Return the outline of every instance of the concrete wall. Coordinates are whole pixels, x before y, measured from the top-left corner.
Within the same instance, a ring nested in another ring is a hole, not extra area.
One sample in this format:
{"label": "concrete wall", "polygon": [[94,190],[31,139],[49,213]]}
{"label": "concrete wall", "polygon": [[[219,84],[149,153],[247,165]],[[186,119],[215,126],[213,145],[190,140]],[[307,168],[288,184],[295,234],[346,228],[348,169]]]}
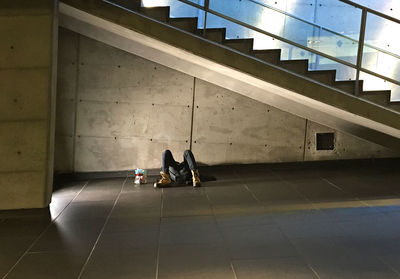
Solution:
{"label": "concrete wall", "polygon": [[[281,162],[388,157],[396,156],[393,152],[385,148],[333,130],[198,79],[154,63],[66,30],[60,28],[57,112],[57,133],[55,170],[59,172],[74,172],[129,170],[137,167],[148,168],[159,168],[161,151],[169,147],[179,160],[183,150],[191,147],[198,161],[207,164]],[[336,149],[330,151],[315,151],[315,132],[335,132]]]}
{"label": "concrete wall", "polygon": [[1,0],[0,5],[0,147],[0,209],[29,208],[45,207],[49,204],[52,190],[52,168],[53,164],[52,153],[53,146],[52,115],[54,108],[52,94],[55,83],[55,76],[52,72],[55,64],[56,40],[57,33],[54,27],[56,23],[54,16],[55,1],[47,0],[28,1],[24,0]]}

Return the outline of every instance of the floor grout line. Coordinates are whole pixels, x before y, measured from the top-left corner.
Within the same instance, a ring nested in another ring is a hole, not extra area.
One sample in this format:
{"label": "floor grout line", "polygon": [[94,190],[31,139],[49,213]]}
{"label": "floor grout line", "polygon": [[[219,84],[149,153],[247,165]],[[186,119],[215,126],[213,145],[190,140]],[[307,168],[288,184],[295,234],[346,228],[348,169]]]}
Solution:
{"label": "floor grout line", "polygon": [[157,242],[157,249],[156,264],[155,279],[158,279],[159,271],[160,250],[161,232],[161,224],[163,216],[162,215],[164,203],[164,190],[165,189],[161,188],[161,198],[160,211],[159,230],[158,238]]}
{"label": "floor grout line", "polygon": [[296,246],[287,234],[284,232],[279,224],[277,224],[277,227],[282,234],[284,238],[288,241],[295,251],[296,251],[297,255],[303,262],[313,273],[317,278],[318,279],[320,279],[320,277],[313,267],[305,260],[302,254],[301,254]]}
{"label": "floor grout line", "polygon": [[390,264],[385,261],[382,257],[379,256],[377,257],[379,261],[380,261],[385,265],[391,270],[395,273],[400,277],[400,272]]}
{"label": "floor grout line", "polygon": [[228,251],[227,245],[223,244],[225,243],[225,239],[223,234],[219,223],[218,222],[217,217],[215,213],[213,205],[209,196],[207,192],[208,191],[204,191],[206,197],[208,201],[211,208],[213,214],[214,220],[216,226],[222,241],[222,247],[225,253],[225,254],[229,260],[230,266],[231,269],[234,277],[234,279],[237,279],[237,277],[233,264],[233,260],[230,256],[229,252]]}
{"label": "floor grout line", "polygon": [[234,279],[238,279],[236,272],[234,268],[233,262],[234,261],[230,260],[230,266],[232,270],[234,278]]}
{"label": "floor grout line", "polygon": [[[352,194],[348,192],[343,189],[339,186],[332,182],[330,180],[320,176],[321,179],[330,185],[346,194]],[[370,207],[370,205],[356,196],[354,196],[354,199],[358,201],[362,204],[366,206]]]}
{"label": "floor grout line", "polygon": [[323,177],[320,177],[321,179],[333,187],[343,192],[345,192],[344,189],[343,189],[339,186],[327,179]]}
{"label": "floor grout line", "polygon": [[86,266],[87,266],[94,251],[102,235],[107,224],[116,205],[122,193],[127,180],[128,180],[128,177],[126,177],[121,188],[119,193],[115,201],[114,202],[113,206],[110,211],[96,240],[85,262],[77,278],[78,279],[80,279],[82,276],[85,270]]}
{"label": "floor grout line", "polygon": [[243,183],[245,188],[249,193],[250,191],[250,193],[253,197],[258,203],[263,204],[256,196],[251,190],[246,183]]}
{"label": "floor grout line", "polygon": [[48,230],[55,222],[56,220],[66,209],[79,195],[83,190],[89,183],[89,181],[87,181],[82,187],[80,190],[74,197],[64,208],[57,216],[57,217],[51,220],[51,221],[46,227],[33,242],[25,251],[22,255],[17,261],[10,269],[2,278],[2,279],[6,279],[7,277],[15,268],[26,255],[30,253],[29,252],[39,240]]}

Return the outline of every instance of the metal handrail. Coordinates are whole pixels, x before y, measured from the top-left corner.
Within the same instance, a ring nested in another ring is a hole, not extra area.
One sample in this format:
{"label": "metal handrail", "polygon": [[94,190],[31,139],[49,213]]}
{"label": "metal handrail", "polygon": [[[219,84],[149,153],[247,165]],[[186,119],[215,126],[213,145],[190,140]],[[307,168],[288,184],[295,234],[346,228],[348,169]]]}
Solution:
{"label": "metal handrail", "polygon": [[[292,14],[269,5],[258,1],[259,0],[246,0],[262,6],[275,11],[305,23],[313,26],[322,30],[324,30],[343,38],[349,40],[358,44],[359,41],[348,36],[339,33],[323,26],[306,20],[298,17]],[[388,55],[393,56],[399,59],[400,59],[400,55],[398,55],[389,51],[382,49],[378,47],[367,44],[363,45],[384,53]],[[345,1],[340,0],[340,1],[345,2]]]}
{"label": "metal handrail", "polygon": [[[360,55],[357,56],[357,65],[348,62],[329,55],[324,53],[302,45],[269,32],[263,30],[251,25],[240,21],[220,13],[209,8],[209,0],[204,0],[204,6],[192,2],[188,0],[176,0],[178,1],[194,7],[201,10],[205,12],[205,22],[206,18],[207,13],[211,13],[217,16],[247,28],[263,34],[294,46],[324,57],[336,62],[347,66],[356,69],[356,88],[358,85],[360,70],[368,74],[375,76],[384,80],[400,86],[400,81],[395,80],[372,71],[361,67],[361,63],[359,63]],[[373,46],[365,45],[378,50],[388,54],[388,55],[392,55],[392,54],[374,47]],[[113,4],[111,0],[102,0],[111,4]],[[272,8],[282,13],[286,13],[275,8]],[[204,27],[203,34],[206,29],[206,21]],[[361,26],[361,30],[365,30],[365,26]],[[258,3],[252,0],[247,0],[256,3]],[[337,34],[343,37],[347,37],[340,34]],[[358,42],[356,40],[349,38],[353,41]],[[348,0],[338,0],[344,2]],[[326,28],[327,31],[333,32]],[[301,20],[305,22],[307,21]],[[287,15],[291,16],[290,14]]]}
{"label": "metal handrail", "polygon": [[[348,62],[329,55],[311,48],[302,45],[274,34],[261,29],[254,26],[235,19],[231,17],[225,15],[213,10],[191,2],[188,0],[178,0],[178,1],[195,7],[202,10],[213,14],[229,21],[253,30],[268,36],[297,47],[316,54],[322,56],[339,63],[353,68],[357,67],[353,64]],[[203,27],[206,28],[206,26]]]}
{"label": "metal handrail", "polygon": [[317,23],[310,22],[304,19],[298,17],[292,14],[287,12],[271,6],[267,4],[259,2],[256,0],[248,0],[246,1],[252,2],[259,5],[263,6],[267,8],[275,11],[295,19],[313,26],[323,30],[325,30],[329,32],[344,38],[358,43],[358,41],[352,38],[347,36],[331,30],[321,25],[315,24]]}
{"label": "metal handrail", "polygon": [[369,13],[371,13],[389,20],[400,24],[400,20],[385,14],[367,7],[354,2],[349,0],[338,0],[344,3],[348,4],[360,9],[364,9]]}
{"label": "metal handrail", "polygon": [[[208,5],[203,6],[194,3],[188,0],[177,0],[179,1],[202,10],[213,14],[217,16],[237,24],[253,30],[255,31],[274,38],[278,40],[313,53],[324,57],[357,70],[356,76],[359,76],[360,70],[366,73],[377,77],[395,84],[400,86],[400,81],[387,77],[367,69],[348,62],[329,55],[324,53],[302,45],[284,38],[251,25],[237,20],[213,10],[209,9]],[[209,1],[205,1],[207,5]],[[204,25],[204,29],[206,29],[206,25]],[[358,81],[358,79],[355,80]]]}

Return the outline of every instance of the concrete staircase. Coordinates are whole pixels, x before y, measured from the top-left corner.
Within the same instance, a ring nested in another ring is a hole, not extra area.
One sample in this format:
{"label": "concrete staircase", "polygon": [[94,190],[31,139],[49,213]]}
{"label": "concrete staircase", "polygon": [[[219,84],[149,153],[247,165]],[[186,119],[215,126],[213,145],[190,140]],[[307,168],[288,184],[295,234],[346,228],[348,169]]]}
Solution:
{"label": "concrete staircase", "polygon": [[[145,8],[140,6],[140,1],[122,0],[115,0],[119,6],[99,0],[62,0],[60,7],[60,23],[64,27],[143,57],[227,88],[257,100],[277,107],[281,109],[388,147],[400,151],[400,102],[390,102],[390,91],[363,91],[362,80],[359,84],[359,92],[355,92],[355,81],[335,81],[336,70],[308,71],[308,60],[280,60],[280,49],[253,50],[253,39],[225,39],[226,28],[218,28],[202,30],[197,29],[197,18],[170,18],[170,7]],[[136,42],[137,48],[133,47]]]}
{"label": "concrete staircase", "polygon": [[[320,82],[351,94],[355,94],[355,80],[336,81],[336,70],[326,70],[308,71],[308,60],[280,60],[281,49],[253,50],[253,39],[226,39],[226,28],[207,29],[205,31],[197,29],[198,23],[197,18],[170,18],[170,7],[160,7],[150,8],[140,7],[140,1],[132,1],[129,6],[119,0],[120,5],[127,8],[138,11],[143,14],[170,25],[203,37],[209,40],[213,41],[257,58],[269,63],[273,64],[298,74],[308,77],[313,80]],[[358,94],[363,98],[380,105],[388,107],[391,109],[399,111],[399,106],[392,105],[390,101],[390,91],[363,91],[363,81],[360,81]]]}

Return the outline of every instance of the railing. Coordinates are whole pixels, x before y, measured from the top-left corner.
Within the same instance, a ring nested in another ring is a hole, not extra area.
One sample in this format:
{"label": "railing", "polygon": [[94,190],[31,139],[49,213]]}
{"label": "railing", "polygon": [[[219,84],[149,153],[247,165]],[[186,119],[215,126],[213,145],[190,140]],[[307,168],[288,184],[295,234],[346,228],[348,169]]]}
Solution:
{"label": "railing", "polygon": [[[347,35],[307,20],[262,2],[267,0],[142,0],[142,6],[175,6],[179,9],[171,8],[171,17],[178,17],[188,16],[180,5],[187,5],[186,10],[194,9],[190,15],[199,18],[198,28],[206,32],[207,28],[227,27],[227,38],[255,38],[255,48],[261,49],[278,48],[282,49],[282,59],[309,59],[311,70],[329,69],[333,68],[338,71],[338,79],[347,80],[356,80],[356,92],[359,93],[359,79],[380,80],[380,84],[385,84],[385,88],[391,89],[398,92],[398,99],[400,99],[400,56],[388,50],[385,45],[379,45],[370,38],[374,35],[367,32],[376,21],[389,21],[383,23],[393,25],[400,30],[400,20],[394,18],[347,0],[337,0],[345,4],[347,9],[351,14],[351,20],[359,19],[357,26],[359,32]],[[392,84],[389,88],[387,84]]]}

